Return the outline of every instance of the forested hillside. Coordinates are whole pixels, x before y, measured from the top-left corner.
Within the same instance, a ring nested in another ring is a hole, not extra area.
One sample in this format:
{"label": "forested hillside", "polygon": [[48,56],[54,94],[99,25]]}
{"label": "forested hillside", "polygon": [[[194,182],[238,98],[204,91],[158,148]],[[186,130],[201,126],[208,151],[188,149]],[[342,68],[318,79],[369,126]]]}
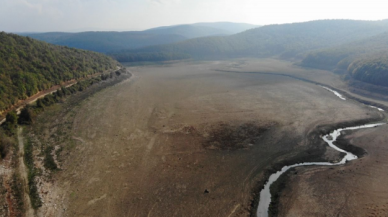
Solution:
{"label": "forested hillside", "polygon": [[26,37],[0,32],[0,111],[4,110],[8,108],[19,100],[24,99],[38,92],[49,88],[62,82],[80,78],[110,69],[115,69],[118,63],[114,60],[102,54],[53,45]]}
{"label": "forested hillside", "polygon": [[194,38],[200,37],[211,36],[230,35],[235,34],[251,29],[260,27],[259,26],[250,24],[243,23],[221,22],[212,22],[208,23],[201,23],[187,24],[171,26],[166,26],[158,27],[146,30],[143,32],[152,32],[158,34],[176,34],[181,35],[189,39]]}
{"label": "forested hillside", "polygon": [[180,35],[188,39],[202,37],[220,35],[231,35],[232,33],[225,30],[205,26],[183,25],[179,25],[177,26],[162,28],[157,28],[144,31],[144,32],[156,34],[160,35],[164,35],[173,34]]}
{"label": "forested hillside", "polygon": [[384,32],[384,33],[361,40],[359,40],[333,47],[315,51],[310,52],[302,61],[302,65],[317,68],[335,70],[345,72],[350,64],[355,60],[359,58],[366,58],[372,56],[380,55],[382,53],[388,53],[388,32]]}
{"label": "forested hillside", "polygon": [[377,55],[373,57],[362,58],[352,62],[348,68],[348,73],[355,79],[363,82],[370,83],[376,85],[384,86],[388,87],[388,51],[383,55]]}
{"label": "forested hillside", "polygon": [[172,26],[167,26],[154,28],[143,31],[110,32],[89,32],[71,33],[57,32],[21,34],[24,36],[28,36],[32,38],[54,44],[105,53],[107,52],[118,51],[125,49],[136,49],[149,46],[168,44],[194,38],[221,35],[230,35],[252,28],[256,27],[255,25],[240,23],[218,22],[220,23],[206,23],[188,24]]}
{"label": "forested hillside", "polygon": [[[160,53],[171,53],[188,55],[193,58],[198,58],[202,59],[207,58],[246,57],[267,57],[276,56],[291,59],[302,59],[306,53],[312,50],[338,45],[354,40],[358,40],[379,34],[388,31],[388,21],[364,21],[342,20],[322,20],[302,23],[275,25],[270,25],[250,30],[231,36],[198,38],[166,45],[160,45],[134,50],[128,50],[119,52],[122,57],[124,53],[131,53],[132,58],[136,54],[142,55],[153,52]],[[117,57],[118,53],[112,52],[110,56]]]}
{"label": "forested hillside", "polygon": [[162,34],[160,35],[152,33],[142,32],[91,32],[71,33],[67,33],[55,32],[53,33],[49,33],[27,34],[26,36],[39,40],[58,45],[61,45],[81,49],[88,50],[105,53],[106,52],[125,49],[132,49],[139,48],[147,46],[171,43],[186,40],[187,38],[183,36],[175,34]]}
{"label": "forested hillside", "polygon": [[316,68],[332,70],[337,73],[346,74],[352,78],[360,81],[376,85],[384,86],[388,86],[388,32],[387,32],[361,40],[356,41],[333,47],[311,52],[302,60],[301,64],[305,66]]}

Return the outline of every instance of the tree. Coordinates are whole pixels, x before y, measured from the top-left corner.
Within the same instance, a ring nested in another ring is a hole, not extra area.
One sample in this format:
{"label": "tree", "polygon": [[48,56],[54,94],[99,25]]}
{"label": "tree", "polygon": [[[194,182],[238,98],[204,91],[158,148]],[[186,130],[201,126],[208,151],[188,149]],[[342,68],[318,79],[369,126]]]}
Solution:
{"label": "tree", "polygon": [[6,116],[6,121],[3,126],[3,127],[5,131],[8,135],[13,135],[15,133],[17,126],[18,121],[18,117],[15,111],[10,111]]}
{"label": "tree", "polygon": [[22,109],[18,120],[19,124],[24,124],[28,125],[33,123],[33,120],[35,115],[33,111],[29,105],[26,106],[26,107]]}

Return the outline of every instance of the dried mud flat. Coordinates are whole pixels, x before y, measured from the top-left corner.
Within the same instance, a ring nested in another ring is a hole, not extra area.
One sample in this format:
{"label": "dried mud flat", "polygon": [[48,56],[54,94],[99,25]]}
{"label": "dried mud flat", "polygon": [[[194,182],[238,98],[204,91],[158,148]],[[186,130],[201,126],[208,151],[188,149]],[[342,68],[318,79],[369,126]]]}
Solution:
{"label": "dried mud flat", "polygon": [[280,196],[280,203],[279,216],[362,216],[375,217],[379,216],[383,217],[388,216],[388,187],[386,184],[388,181],[388,161],[387,157],[388,151],[388,143],[387,126],[378,127],[380,128],[359,131],[343,137],[347,139],[354,145],[362,148],[367,151],[367,155],[360,159],[350,163],[345,166],[329,168],[299,168],[297,176],[291,176],[286,188]]}
{"label": "dried mud flat", "polygon": [[[51,197],[51,203],[61,205],[52,211],[52,216],[249,216],[252,208],[253,192],[264,180],[267,171],[273,169],[273,165],[288,161],[296,161],[301,159],[322,158],[329,160],[339,159],[339,155],[318,139],[317,126],[335,124],[340,122],[377,117],[375,110],[353,101],[345,102],[320,86],[286,77],[251,73],[220,72],[214,69],[242,69],[251,67],[258,68],[270,68],[274,71],[285,71],[289,68],[290,73],[308,74],[309,70],[272,60],[259,60],[250,64],[243,63],[217,62],[181,63],[172,65],[137,67],[131,68],[132,79],[99,92],[82,102],[72,114],[58,113],[65,116],[70,140],[61,144],[63,150],[58,158],[62,170],[52,174],[52,181],[60,200]],[[63,118],[54,115],[41,124],[46,138],[59,133],[54,126],[60,125]],[[335,75],[322,71],[310,73],[325,73],[325,81],[329,82],[336,79]]]}

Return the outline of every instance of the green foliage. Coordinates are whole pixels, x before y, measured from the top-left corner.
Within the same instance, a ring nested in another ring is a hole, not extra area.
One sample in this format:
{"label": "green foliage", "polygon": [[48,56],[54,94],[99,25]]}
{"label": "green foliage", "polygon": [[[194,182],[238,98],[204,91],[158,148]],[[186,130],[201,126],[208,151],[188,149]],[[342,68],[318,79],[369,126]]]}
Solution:
{"label": "green foliage", "polygon": [[7,136],[0,128],[0,155],[2,159],[6,157],[6,156],[9,152],[10,148],[15,144],[14,138]]}
{"label": "green foliage", "polygon": [[36,209],[42,206],[42,202],[39,196],[38,190],[36,186],[35,178],[38,173],[37,167],[36,169],[34,165],[33,152],[33,146],[32,141],[28,140],[24,147],[24,160],[26,165],[28,169],[28,178],[29,194],[31,202],[32,208]]}
{"label": "green foliage", "polygon": [[21,124],[25,124],[27,125],[32,124],[35,117],[35,115],[32,107],[28,105],[26,107],[22,109],[20,114],[19,116],[18,123]]}
{"label": "green foliage", "polygon": [[357,80],[376,85],[384,86],[388,86],[388,54],[386,55],[360,59],[356,60],[349,66],[348,71],[353,78]]}
{"label": "green foliage", "polygon": [[0,31],[0,111],[8,109],[19,100],[25,99],[41,91],[70,80],[82,78],[95,73],[116,68],[117,62],[106,56],[98,53],[59,46],[52,45],[29,38],[5,33]]}
{"label": "green foliage", "polygon": [[16,131],[17,127],[18,119],[18,117],[15,111],[10,111],[12,112],[7,113],[6,117],[6,121],[5,122],[2,126],[6,133],[6,134],[10,135],[14,135]]}
{"label": "green foliage", "polygon": [[11,186],[12,192],[16,202],[16,210],[23,211],[24,209],[24,194],[22,180],[19,175],[15,172],[12,175]]}
{"label": "green foliage", "polygon": [[59,32],[51,33],[27,34],[30,37],[39,40],[58,45],[66,46],[81,49],[94,51],[103,53],[116,50],[127,49],[131,49],[154,45],[161,44],[166,44],[184,40],[187,38],[180,35],[170,33],[168,34],[157,34],[150,32],[136,32],[132,31],[130,32],[92,32],[70,33],[63,33]]}
{"label": "green foliage", "polygon": [[52,154],[51,154],[53,150],[53,147],[47,147],[45,150],[45,154],[44,165],[47,169],[52,170],[56,170],[57,168],[57,164],[56,164]]}
{"label": "green foliage", "polygon": [[371,37],[362,40],[356,41],[327,49],[312,52],[302,61],[302,65],[308,66],[316,68],[329,69],[339,73],[347,73],[348,76],[359,81],[381,86],[388,86],[388,32]]}

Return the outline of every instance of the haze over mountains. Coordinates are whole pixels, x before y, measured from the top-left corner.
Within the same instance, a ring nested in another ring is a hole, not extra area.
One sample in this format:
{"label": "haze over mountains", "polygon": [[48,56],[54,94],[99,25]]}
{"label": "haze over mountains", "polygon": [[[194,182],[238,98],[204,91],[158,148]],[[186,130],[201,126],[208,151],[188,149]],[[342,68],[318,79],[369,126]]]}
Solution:
{"label": "haze over mountains", "polygon": [[324,20],[320,21],[314,21],[302,23],[263,26],[263,27],[250,30],[230,36],[198,38],[166,45],[160,45],[134,50],[123,51],[111,54],[117,57],[126,53],[159,52],[171,52],[187,54],[194,58],[211,58],[244,57],[248,56],[257,57],[261,57],[278,56],[288,58],[302,58],[305,53],[312,50],[319,49],[342,44],[351,41],[358,40],[373,36],[384,32],[388,30],[388,21],[363,21],[341,20]]}
{"label": "haze over mountains", "polygon": [[201,23],[180,25],[174,26],[158,27],[143,31],[113,32],[91,32],[69,33],[60,32],[40,33],[32,33],[20,34],[26,36],[43,41],[54,44],[89,50],[106,53],[104,52],[126,49],[135,49],[148,46],[172,43],[194,38],[210,36],[232,35],[233,34],[257,27],[256,25],[240,23],[221,22],[217,23]]}
{"label": "haze over mountains", "polygon": [[332,20],[322,20],[300,23],[264,26],[229,36],[207,37],[197,38],[165,45],[158,45],[132,50],[125,50],[109,53],[114,59],[123,62],[174,60],[191,58],[196,59],[210,59],[252,57],[272,57],[286,59],[300,62],[304,66],[334,70],[343,73],[347,73],[354,78],[371,84],[388,86],[387,78],[388,60],[383,57],[388,55],[388,20],[376,21]]}
{"label": "haze over mountains", "polygon": [[203,60],[229,58],[258,57],[272,57],[291,60],[304,66],[333,70],[338,73],[342,73],[357,80],[380,86],[388,86],[387,77],[388,62],[386,56],[388,56],[388,20],[376,21],[336,20],[320,20],[308,22],[265,26],[256,29],[254,25],[238,23],[199,23],[195,24],[159,27],[139,32],[100,32],[27,34],[30,37],[51,43],[106,53],[118,61],[124,62],[159,61],[190,59],[199,59]]}

